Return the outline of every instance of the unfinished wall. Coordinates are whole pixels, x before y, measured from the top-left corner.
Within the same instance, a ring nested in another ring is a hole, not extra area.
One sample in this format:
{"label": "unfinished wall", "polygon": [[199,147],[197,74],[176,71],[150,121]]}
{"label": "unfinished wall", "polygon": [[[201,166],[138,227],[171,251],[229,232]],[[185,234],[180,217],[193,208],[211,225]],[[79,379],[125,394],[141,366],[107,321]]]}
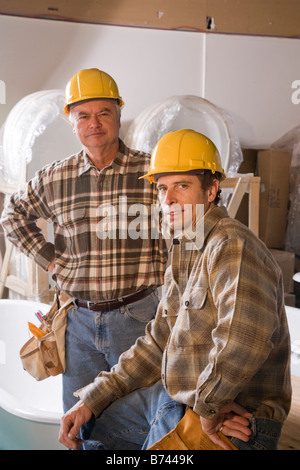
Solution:
{"label": "unfinished wall", "polygon": [[195,32],[159,30],[22,18],[6,16],[0,16],[0,81],[5,84],[6,99],[4,104],[0,99],[0,126],[4,121],[9,111],[23,96],[36,91],[54,88],[63,88],[71,75],[81,68],[97,66],[111,73],[116,79],[125,102],[122,133],[125,133],[131,121],[150,104],[173,95],[191,94],[204,97],[231,113],[239,132],[242,145],[264,147],[273,142],[288,130],[298,124],[300,105],[292,103],[292,83],[300,77],[298,62],[300,50],[300,39],[294,39],[199,33]]}

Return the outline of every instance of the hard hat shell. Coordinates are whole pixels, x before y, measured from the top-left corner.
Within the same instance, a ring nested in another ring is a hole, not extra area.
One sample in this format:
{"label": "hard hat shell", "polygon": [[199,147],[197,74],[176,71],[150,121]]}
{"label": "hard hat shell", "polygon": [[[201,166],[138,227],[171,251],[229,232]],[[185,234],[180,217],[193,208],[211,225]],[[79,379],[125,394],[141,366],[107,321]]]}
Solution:
{"label": "hard hat shell", "polygon": [[141,177],[148,179],[151,183],[155,181],[154,176],[158,174],[173,173],[180,173],[195,170],[209,170],[213,173],[218,172],[222,175],[220,180],[224,180],[226,177],[224,170],[222,167],[220,155],[214,143],[209,138],[202,134],[190,129],[183,129],[168,133],[161,138],[153,149],[151,156],[150,166],[147,174]]}
{"label": "hard hat shell", "polygon": [[90,69],[84,69],[75,74],[69,81],[65,90],[65,101],[64,112],[69,115],[70,109],[70,105],[81,102],[82,101],[96,99],[116,99],[121,107],[125,104],[124,103],[119,93],[118,87],[114,79],[108,74],[96,68],[92,68]]}

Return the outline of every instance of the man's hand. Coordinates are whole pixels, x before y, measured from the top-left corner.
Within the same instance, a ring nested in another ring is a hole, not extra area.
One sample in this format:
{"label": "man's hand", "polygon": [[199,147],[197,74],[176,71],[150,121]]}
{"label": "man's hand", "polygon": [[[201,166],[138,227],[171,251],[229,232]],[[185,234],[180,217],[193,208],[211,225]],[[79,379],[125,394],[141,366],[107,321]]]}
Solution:
{"label": "man's hand", "polygon": [[59,435],[59,441],[69,449],[77,450],[80,445],[82,444],[82,440],[78,439],[77,436],[79,432],[81,426],[90,420],[93,415],[91,411],[85,404],[83,401],[79,401],[76,405],[69,410],[62,418]]}
{"label": "man's hand", "polygon": [[225,435],[231,437],[235,437],[245,442],[248,441],[252,431],[249,428],[249,422],[247,418],[252,417],[252,414],[239,405],[234,402],[223,407],[217,415],[212,419],[206,419],[200,416],[201,425],[203,430],[213,442],[221,447],[225,450],[233,450],[226,443],[219,438],[217,432],[221,431]]}

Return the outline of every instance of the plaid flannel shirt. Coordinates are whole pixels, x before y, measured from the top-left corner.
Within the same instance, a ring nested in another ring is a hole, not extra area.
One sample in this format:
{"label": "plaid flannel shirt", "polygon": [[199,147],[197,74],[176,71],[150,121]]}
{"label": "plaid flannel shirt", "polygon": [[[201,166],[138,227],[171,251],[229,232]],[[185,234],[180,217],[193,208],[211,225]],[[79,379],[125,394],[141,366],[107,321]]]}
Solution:
{"label": "plaid flannel shirt", "polygon": [[147,325],[145,336],[137,340],[136,344],[120,356],[119,363],[109,372],[101,372],[94,382],[76,392],[96,416],[112,401],[139,388],[150,386],[161,379],[170,396],[176,401],[186,404],[198,414],[206,418],[212,417],[226,404],[236,401],[255,415],[283,422],[288,414],[291,398],[290,367],[290,341],[283,296],[282,272],[263,243],[246,227],[228,216],[224,208],[214,207],[204,216],[204,242],[193,250],[186,250],[187,238],[172,247],[172,263],[166,272],[163,294],[155,319]]}
{"label": "plaid flannel shirt", "polygon": [[[155,236],[150,232],[156,220],[151,219],[151,208],[156,205],[157,199],[156,186],[139,177],[147,173],[150,162],[150,155],[129,149],[120,139],[119,151],[112,164],[100,171],[94,166],[83,151],[64,160],[45,166],[28,184],[26,190],[14,193],[3,212],[1,222],[9,240],[45,270],[54,257],[56,261],[53,276],[60,289],[77,298],[93,301],[104,301],[119,298],[149,287],[156,287],[162,285],[167,257],[165,241],[157,230]],[[43,218],[54,225],[54,244],[46,241],[36,224],[37,218]],[[139,227],[144,220],[144,231]],[[134,229],[129,236],[130,226]],[[144,215],[138,213],[144,210]],[[141,217],[141,224],[137,223]]]}

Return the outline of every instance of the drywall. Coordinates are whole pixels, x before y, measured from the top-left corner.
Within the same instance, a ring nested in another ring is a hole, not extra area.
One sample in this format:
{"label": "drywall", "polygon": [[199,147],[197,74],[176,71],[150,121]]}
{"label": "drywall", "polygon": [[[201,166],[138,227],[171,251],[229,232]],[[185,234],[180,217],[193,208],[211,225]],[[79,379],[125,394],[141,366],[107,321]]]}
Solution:
{"label": "drywall", "polygon": [[63,88],[70,77],[80,69],[90,67],[99,67],[111,74],[116,80],[125,103],[122,116],[124,133],[126,126],[126,122],[131,120],[147,106],[156,101],[174,94],[201,94],[203,78],[203,35],[190,32],[160,31],[145,29],[70,23],[56,21],[0,16],[0,79],[6,82],[6,105],[0,105],[0,125],[1,125],[12,106],[25,95],[39,90]]}
{"label": "drywall", "polygon": [[289,130],[300,124],[300,110],[299,97],[295,100],[297,90],[291,87],[296,80],[300,80],[299,58],[300,54],[300,40],[283,38],[252,37],[225,35],[208,35],[206,39],[206,63],[204,92],[206,99],[216,101],[219,106],[230,112],[235,121],[242,146],[247,147],[266,148]]}

